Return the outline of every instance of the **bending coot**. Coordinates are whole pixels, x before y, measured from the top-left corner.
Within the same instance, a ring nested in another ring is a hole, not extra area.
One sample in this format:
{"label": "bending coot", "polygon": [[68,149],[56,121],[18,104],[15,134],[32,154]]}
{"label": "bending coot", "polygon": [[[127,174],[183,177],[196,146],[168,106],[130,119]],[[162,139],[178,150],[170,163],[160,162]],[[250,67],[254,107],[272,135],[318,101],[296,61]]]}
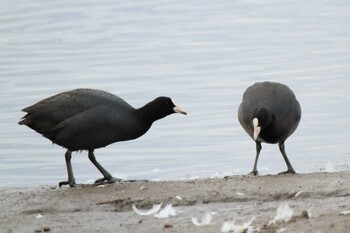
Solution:
{"label": "bending coot", "polygon": [[295,131],[301,118],[301,109],[300,105],[291,89],[284,84],[272,82],[259,82],[249,87],[244,93],[242,102],[239,107],[238,114],[239,121],[243,128],[256,143],[256,156],[254,166],[251,174],[258,175],[257,164],[260,152],[262,148],[261,143],[279,143],[279,147],[288,169],[285,173],[295,173],[295,171],[290,163],[285,151],[285,147],[284,143],[289,136]]}
{"label": "bending coot", "polygon": [[59,145],[67,149],[65,156],[68,175],[68,181],[59,182],[59,186],[66,185],[74,186],[76,185],[71,164],[71,155],[72,151],[76,151],[87,150],[89,159],[103,175],[103,178],[96,180],[96,183],[101,183],[105,181],[111,183],[122,180],[112,177],[96,160],[94,154],[94,150],[108,145],[115,142],[135,139],[146,133],[150,128],[154,121],[161,119],[173,113],[187,114],[185,111],[175,104],[173,100],[168,97],[159,97],[140,108],[136,109],[131,106],[121,98],[105,91],[90,89],[76,89],[52,96],[22,110],[27,113],[18,124],[22,125],[26,125],[50,140],[54,143]]}

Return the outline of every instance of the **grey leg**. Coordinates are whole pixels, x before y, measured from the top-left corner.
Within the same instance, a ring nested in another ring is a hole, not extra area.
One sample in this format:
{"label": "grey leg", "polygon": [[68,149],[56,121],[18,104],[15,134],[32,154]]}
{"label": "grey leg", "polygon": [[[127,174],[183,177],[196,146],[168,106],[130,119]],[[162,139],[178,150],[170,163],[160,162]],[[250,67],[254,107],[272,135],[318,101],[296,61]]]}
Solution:
{"label": "grey leg", "polygon": [[105,181],[107,181],[107,183],[112,183],[122,181],[121,179],[115,178],[110,175],[110,173],[105,170],[97,161],[94,155],[93,151],[89,151],[89,152],[88,156],[90,160],[101,173],[102,173],[103,177],[103,178],[96,180],[95,183],[101,183]]}
{"label": "grey leg", "polygon": [[59,182],[59,187],[61,187],[63,185],[69,185],[70,187],[74,187],[75,185],[75,180],[72,168],[71,161],[71,153],[73,153],[69,150],[67,150],[65,154],[66,165],[67,169],[68,177],[68,181],[65,181]]}
{"label": "grey leg", "polygon": [[285,147],[284,142],[280,142],[282,143],[279,143],[279,147],[283,157],[287,166],[287,171],[285,172],[278,173],[280,174],[284,174],[289,173],[294,174],[296,173],[291,164],[287,156],[285,151]]}
{"label": "grey leg", "polygon": [[257,167],[258,159],[260,154],[261,148],[262,150],[261,142],[256,142],[256,156],[253,169],[251,173],[249,174],[252,175],[257,175],[258,173]]}

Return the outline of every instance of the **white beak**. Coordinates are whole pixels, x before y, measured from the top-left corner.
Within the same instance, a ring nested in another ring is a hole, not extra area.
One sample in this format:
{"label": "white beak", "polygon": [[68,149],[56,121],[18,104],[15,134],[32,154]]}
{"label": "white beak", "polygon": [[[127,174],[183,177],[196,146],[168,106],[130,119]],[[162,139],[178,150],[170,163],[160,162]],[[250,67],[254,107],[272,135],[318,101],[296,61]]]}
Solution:
{"label": "white beak", "polygon": [[253,139],[256,141],[258,138],[261,131],[261,127],[259,126],[259,122],[258,118],[254,118],[253,121],[254,130]]}
{"label": "white beak", "polygon": [[187,111],[186,113],[181,107],[177,106],[176,106],[173,108],[174,112],[179,113],[186,115],[187,115]]}
{"label": "white beak", "polygon": [[173,107],[174,112],[179,113],[186,115],[187,115],[187,112],[185,110],[178,106],[176,104],[173,99],[172,101],[175,106],[174,109]]}

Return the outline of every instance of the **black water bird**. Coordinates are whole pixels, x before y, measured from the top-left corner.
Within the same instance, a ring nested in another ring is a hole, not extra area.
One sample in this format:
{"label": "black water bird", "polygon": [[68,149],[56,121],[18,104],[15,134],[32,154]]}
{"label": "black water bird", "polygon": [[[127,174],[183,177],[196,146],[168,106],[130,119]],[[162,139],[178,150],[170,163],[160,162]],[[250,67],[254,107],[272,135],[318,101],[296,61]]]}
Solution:
{"label": "black water bird", "polygon": [[260,152],[262,148],[261,144],[262,142],[275,144],[278,143],[281,152],[287,166],[287,171],[281,173],[295,173],[295,171],[290,163],[285,151],[285,140],[296,130],[301,118],[301,107],[292,90],[284,84],[272,82],[258,82],[248,88],[245,92],[243,96],[242,102],[239,107],[238,114],[239,121],[243,128],[256,143],[256,156],[254,166],[251,174],[258,175],[257,164]]}
{"label": "black water bird", "polygon": [[173,100],[168,97],[159,97],[140,108],[135,109],[120,97],[104,91],[91,89],[76,89],[52,96],[22,110],[27,113],[19,122],[20,125],[26,125],[50,140],[54,143],[59,145],[67,149],[65,157],[68,175],[68,180],[59,183],[59,186],[66,185],[74,186],[76,185],[71,164],[71,157],[72,151],[78,151],[87,150],[89,159],[103,175],[103,178],[96,180],[96,183],[106,182],[111,183],[122,180],[112,177],[96,160],[94,154],[94,150],[108,145],[115,142],[135,139],[146,133],[150,128],[154,121],[161,119],[173,113],[187,114],[185,111],[175,104]]}

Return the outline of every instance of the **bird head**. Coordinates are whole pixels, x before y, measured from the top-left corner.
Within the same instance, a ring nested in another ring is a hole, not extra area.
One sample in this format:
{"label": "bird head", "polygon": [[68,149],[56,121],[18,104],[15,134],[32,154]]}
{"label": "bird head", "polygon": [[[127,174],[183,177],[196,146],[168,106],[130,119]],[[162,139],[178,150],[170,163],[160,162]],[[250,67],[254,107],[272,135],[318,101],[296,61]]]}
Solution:
{"label": "bird head", "polygon": [[180,106],[176,105],[174,101],[171,98],[162,96],[157,98],[145,105],[145,106],[141,108],[144,112],[142,115],[145,120],[152,122],[163,118],[169,115],[174,113],[178,113],[186,115],[187,113]]}
{"label": "bird head", "polygon": [[269,109],[262,107],[260,107],[254,112],[252,121],[253,127],[253,139],[256,141],[258,138],[262,130],[268,126],[271,122],[273,117],[271,112]]}

